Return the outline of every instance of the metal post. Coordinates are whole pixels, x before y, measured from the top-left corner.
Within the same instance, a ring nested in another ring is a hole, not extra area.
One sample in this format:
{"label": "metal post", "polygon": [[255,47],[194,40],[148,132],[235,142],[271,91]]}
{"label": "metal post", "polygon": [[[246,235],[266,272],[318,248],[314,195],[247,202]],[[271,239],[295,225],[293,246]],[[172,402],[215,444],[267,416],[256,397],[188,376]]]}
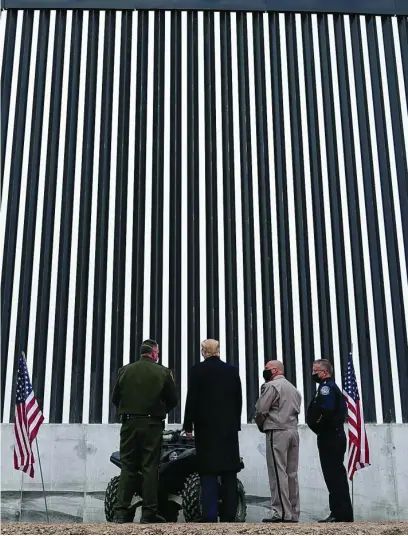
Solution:
{"label": "metal post", "polygon": [[43,491],[44,497],[46,514],[47,518],[47,522],[49,523],[49,517],[47,503],[46,494],[45,489],[43,476],[41,462],[39,450],[38,445],[37,437],[35,438],[36,444],[37,452],[39,464],[40,471],[42,484]]}
{"label": "metal post", "polygon": [[352,507],[354,513],[354,478],[352,481]]}
{"label": "metal post", "polygon": [[21,481],[20,498],[19,516],[19,522],[21,522],[22,513],[22,509],[23,491],[23,478],[24,474],[25,473],[21,472]]}
{"label": "metal post", "polygon": [[[354,476],[353,474],[351,496],[353,515],[354,515]],[[351,341],[351,348],[350,355],[353,356],[353,344]],[[350,455],[349,446],[350,448],[349,441],[349,436],[348,438],[348,445],[347,449],[348,451],[348,455]]]}

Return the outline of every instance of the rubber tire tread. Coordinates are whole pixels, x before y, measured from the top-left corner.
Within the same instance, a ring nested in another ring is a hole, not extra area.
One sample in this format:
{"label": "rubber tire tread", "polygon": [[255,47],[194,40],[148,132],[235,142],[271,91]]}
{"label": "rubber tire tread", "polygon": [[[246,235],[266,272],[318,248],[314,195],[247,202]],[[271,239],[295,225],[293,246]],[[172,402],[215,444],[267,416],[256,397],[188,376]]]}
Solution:
{"label": "rubber tire tread", "polygon": [[[114,522],[116,498],[119,481],[119,476],[115,476],[109,481],[105,494],[104,507],[106,520],[109,522]],[[136,504],[129,511],[130,516],[133,512],[133,519],[136,512]]]}
{"label": "rubber tire tread", "polygon": [[[235,520],[235,522],[240,523],[244,523],[246,520],[247,510],[247,506],[244,487],[242,483],[239,479],[237,479],[238,495],[238,505],[237,514]],[[242,504],[242,508],[240,508],[241,503]]]}
{"label": "rubber tire tread", "polygon": [[201,488],[200,479],[198,473],[193,473],[186,478],[182,492],[182,498],[183,502],[182,505],[184,517],[186,522],[193,522],[199,520],[201,517],[200,488]]}
{"label": "rubber tire tread", "polygon": [[[199,473],[193,473],[186,479],[182,493],[183,503],[183,513],[186,522],[193,522],[199,520],[201,517],[200,490],[201,487]],[[243,523],[246,519],[247,509],[244,486],[241,481],[237,479],[239,505],[237,511],[235,522]]]}
{"label": "rubber tire tread", "polygon": [[114,476],[110,481],[107,486],[105,494],[104,507],[106,520],[109,522],[113,522],[115,510],[116,497],[119,481],[119,476]]}

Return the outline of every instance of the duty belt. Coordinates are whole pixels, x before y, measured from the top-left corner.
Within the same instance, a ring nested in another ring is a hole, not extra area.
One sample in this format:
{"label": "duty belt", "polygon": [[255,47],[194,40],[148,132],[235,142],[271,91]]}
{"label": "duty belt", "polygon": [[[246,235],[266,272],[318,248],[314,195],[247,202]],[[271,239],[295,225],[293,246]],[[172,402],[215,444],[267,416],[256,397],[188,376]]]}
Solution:
{"label": "duty belt", "polygon": [[122,422],[126,422],[128,420],[136,418],[151,418],[156,419],[161,421],[164,420],[163,417],[160,417],[156,415],[148,414],[121,414]]}

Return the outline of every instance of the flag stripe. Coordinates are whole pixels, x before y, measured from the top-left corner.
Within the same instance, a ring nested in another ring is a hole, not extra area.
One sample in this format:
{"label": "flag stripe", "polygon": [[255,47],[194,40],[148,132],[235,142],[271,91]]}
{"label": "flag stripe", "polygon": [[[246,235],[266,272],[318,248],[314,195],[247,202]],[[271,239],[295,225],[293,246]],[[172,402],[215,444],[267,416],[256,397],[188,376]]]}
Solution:
{"label": "flag stripe", "polygon": [[352,355],[350,352],[349,356],[344,385],[344,396],[346,401],[348,412],[348,475],[350,480],[352,480],[356,471],[370,464],[369,459],[369,451],[367,438],[365,428],[364,420],[356,377],[353,362]]}

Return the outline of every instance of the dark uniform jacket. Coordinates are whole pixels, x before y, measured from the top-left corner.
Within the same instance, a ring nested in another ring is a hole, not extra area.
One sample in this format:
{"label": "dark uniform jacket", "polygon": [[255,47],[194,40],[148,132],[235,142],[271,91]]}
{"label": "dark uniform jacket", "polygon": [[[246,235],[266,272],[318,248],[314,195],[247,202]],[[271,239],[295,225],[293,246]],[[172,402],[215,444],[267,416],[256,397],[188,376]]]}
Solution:
{"label": "dark uniform jacket", "polygon": [[328,378],[320,383],[318,389],[314,398],[309,406],[307,413],[307,423],[310,429],[318,435],[340,429],[343,430],[344,423],[347,415],[347,406],[343,394],[332,378]]}
{"label": "dark uniform jacket", "polygon": [[183,428],[189,433],[194,429],[198,469],[201,474],[218,474],[225,471],[236,472],[240,471],[240,461],[238,432],[241,428],[242,395],[241,382],[237,368],[224,362],[218,357],[210,357],[191,368]]}
{"label": "dark uniform jacket", "polygon": [[118,414],[124,414],[149,415],[153,417],[165,418],[167,413],[171,411],[177,404],[178,400],[175,384],[170,370],[162,365],[155,362],[147,357],[141,357],[137,362],[129,364],[119,369],[116,384],[113,391],[112,400],[113,404],[117,407]]}

